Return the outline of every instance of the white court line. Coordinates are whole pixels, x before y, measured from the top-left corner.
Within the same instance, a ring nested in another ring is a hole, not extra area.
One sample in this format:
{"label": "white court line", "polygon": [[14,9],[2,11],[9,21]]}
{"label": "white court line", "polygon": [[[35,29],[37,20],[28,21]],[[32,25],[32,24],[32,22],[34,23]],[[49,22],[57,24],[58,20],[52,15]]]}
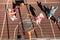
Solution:
{"label": "white court line", "polygon": [[[45,0],[45,2],[41,2],[42,3],[49,3],[47,4],[52,3],[54,4],[55,3],[60,3],[60,2],[46,2],[47,1]],[[30,2],[27,4],[36,4],[38,2]],[[7,4],[5,3],[0,3],[1,4]],[[9,4],[11,4],[10,2]]]}
{"label": "white court line", "polygon": [[45,0],[46,1],[41,3],[49,3],[47,4],[52,3],[60,3],[60,2],[48,2]]}
{"label": "white court line", "polygon": [[4,28],[6,17],[6,12],[5,14],[3,23],[1,35],[1,39],[0,40],[2,39]]}
{"label": "white court line", "polygon": [[[0,3],[1,4],[7,4],[5,3]],[[10,2],[9,4],[11,4]]]}
{"label": "white court line", "polygon": [[15,38],[16,29],[18,28],[18,25],[17,25],[14,31],[14,40]]}
{"label": "white court line", "polygon": [[[2,40],[2,38],[4,30],[4,26],[6,18],[6,12],[5,14],[3,24],[1,35],[1,39],[0,40]],[[7,2],[8,5],[9,0]]]}
{"label": "white court line", "polygon": [[53,27],[50,19],[50,22],[53,34],[55,40],[56,40],[56,38]]}
{"label": "white court line", "polygon": [[[45,4],[48,3],[49,4],[60,3],[60,2],[46,2],[47,1],[45,0],[45,2],[44,2],[40,2]],[[37,2],[30,2],[27,4],[37,4]]]}
{"label": "white court line", "polygon": [[43,33],[42,29],[40,25],[37,26],[39,27],[41,32],[41,36],[43,37]]}
{"label": "white court line", "polygon": [[[18,28],[18,24],[17,24],[15,29],[14,30],[14,40],[15,38],[16,29]],[[21,23],[20,21],[19,24]]]}

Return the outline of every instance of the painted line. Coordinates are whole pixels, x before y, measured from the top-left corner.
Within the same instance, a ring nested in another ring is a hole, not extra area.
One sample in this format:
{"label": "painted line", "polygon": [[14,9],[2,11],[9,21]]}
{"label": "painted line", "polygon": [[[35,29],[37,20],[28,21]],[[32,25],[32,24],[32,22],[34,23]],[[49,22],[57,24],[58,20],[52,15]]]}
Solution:
{"label": "painted line", "polygon": [[[18,24],[17,24],[14,30],[14,40],[15,38],[16,29],[18,28]],[[18,23],[21,24],[21,22]]]}
{"label": "painted line", "polygon": [[18,28],[18,25],[17,25],[14,31],[14,40],[15,38],[16,29]]}
{"label": "painted line", "polygon": [[[46,0],[43,2],[40,3],[60,3],[60,2],[46,2]],[[26,2],[29,4],[36,4],[38,2],[28,2],[30,3]],[[0,3],[1,4],[7,4],[5,3]],[[11,4],[10,2],[9,4]]]}
{"label": "painted line", "polygon": [[60,3],[60,2],[45,2],[49,4],[51,3],[52,4],[56,3]]}
{"label": "painted line", "polygon": [[[3,32],[4,32],[5,19],[6,20],[6,12],[4,17],[3,26],[2,26],[1,39],[0,40],[2,40]],[[7,1],[7,4],[8,4],[9,0]],[[6,3],[5,3],[6,4]],[[7,6],[8,6],[8,5]]]}
{"label": "painted line", "polygon": [[6,12],[5,14],[3,24],[1,34],[1,39],[0,40],[2,40],[3,32],[4,32],[4,28],[6,17]]}
{"label": "painted line", "polygon": [[56,37],[54,31],[51,20],[50,21],[50,22],[53,34],[55,40],[56,40]]}
{"label": "painted line", "polygon": [[[45,2],[44,2],[40,2],[45,4],[48,3],[49,4],[60,3],[60,2],[46,2],[47,1],[45,0]],[[30,2],[27,4],[37,4],[37,2]],[[26,4],[26,3],[25,2],[25,4]]]}
{"label": "painted line", "polygon": [[40,28],[42,38],[44,36],[43,33],[42,29],[40,25],[37,26]]}
{"label": "painted line", "polygon": [[[18,22],[20,23],[16,25],[15,29],[14,30],[14,38],[15,40],[16,31],[18,27],[19,24],[21,24],[21,22]],[[21,39],[24,39],[24,36],[22,36],[23,38]]]}
{"label": "painted line", "polygon": [[[5,3],[0,3],[1,4],[7,4]],[[9,4],[11,4],[10,2]]]}
{"label": "painted line", "polygon": [[[60,2],[46,2],[47,1],[45,0],[45,2],[41,2],[42,3],[46,3],[44,4],[48,3],[49,4],[60,3]],[[37,2],[30,2],[27,4],[37,4]],[[0,3],[1,4],[7,4],[5,3]],[[9,4],[11,4],[10,2]],[[26,4],[26,3],[25,2],[25,4]]]}

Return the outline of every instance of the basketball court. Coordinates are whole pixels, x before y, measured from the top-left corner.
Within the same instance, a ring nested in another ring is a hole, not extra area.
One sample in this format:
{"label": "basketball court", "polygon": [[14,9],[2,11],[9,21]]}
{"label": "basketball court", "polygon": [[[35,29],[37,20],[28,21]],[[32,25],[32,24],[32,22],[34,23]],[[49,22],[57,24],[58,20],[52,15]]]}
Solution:
{"label": "basketball court", "polygon": [[[5,0],[0,0],[0,40],[8,40],[8,39],[12,40],[16,40],[20,39],[21,40],[25,40],[25,39],[29,40],[28,38],[28,34],[24,35],[23,30],[25,30],[25,28],[33,27],[31,28],[36,27],[38,27],[31,33],[31,37],[32,39],[31,40],[60,40],[60,22],[59,25],[56,24],[52,21],[47,19],[45,13],[42,11],[41,10],[38,6],[37,3],[37,1],[42,3],[42,5],[48,5],[50,8],[51,4],[53,6],[58,6],[58,10],[56,11],[54,17],[55,15],[56,20],[59,15],[60,17],[60,0],[23,0],[25,5],[22,7],[19,6],[19,8],[17,8],[17,9],[16,13],[17,11],[16,15],[18,19],[14,21],[11,21],[10,17],[9,16],[7,10],[6,12],[6,7],[8,4],[8,8],[12,8],[13,4],[12,6],[12,3],[18,0],[7,0],[3,1]],[[30,3],[35,10],[35,14],[38,15],[40,14],[38,13],[43,13],[45,17],[41,22],[41,25],[38,26],[36,25],[32,16],[27,16],[27,14],[31,13],[29,9],[29,5]],[[6,6],[6,4],[7,4],[7,5]]]}

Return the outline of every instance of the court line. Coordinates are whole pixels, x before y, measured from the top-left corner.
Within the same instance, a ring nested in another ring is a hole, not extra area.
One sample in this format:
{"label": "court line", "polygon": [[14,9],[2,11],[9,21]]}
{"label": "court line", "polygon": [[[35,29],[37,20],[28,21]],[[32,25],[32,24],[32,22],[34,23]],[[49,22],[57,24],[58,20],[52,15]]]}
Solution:
{"label": "court line", "polygon": [[39,27],[41,32],[41,36],[43,37],[43,33],[42,29],[40,25],[37,26]]}
{"label": "court line", "polygon": [[[47,4],[51,3],[53,4],[56,3],[60,3],[60,2],[46,2],[47,1],[45,0],[45,2],[41,2],[42,3],[49,3]],[[37,2],[30,2],[27,4],[37,4]],[[1,4],[7,4],[5,3],[0,3]],[[10,2],[9,4],[11,4]],[[26,3],[25,2],[25,4],[26,4]]]}
{"label": "court line", "polygon": [[[46,2],[47,1],[45,0],[45,2],[41,2],[42,3],[46,3],[44,4],[48,3],[49,4],[60,3],[60,2]],[[37,4],[37,2],[30,2],[27,4]],[[25,2],[25,4],[26,4],[26,3]]]}
{"label": "court line", "polygon": [[[21,24],[21,22],[18,22],[20,23],[16,25],[16,26],[14,30],[14,38],[15,40],[16,31],[18,27],[19,24]],[[21,36],[23,37],[25,36]],[[23,38],[23,39],[24,39],[25,38]]]}
{"label": "court line", "polygon": [[[5,3],[0,3],[1,4],[7,4]],[[9,4],[11,4],[10,2]]]}
{"label": "court line", "polygon": [[[6,12],[5,14],[3,24],[1,35],[1,39],[0,40],[2,39],[4,28],[4,26],[6,18]],[[9,0],[8,0],[6,4],[8,4]],[[8,5],[7,6],[8,8]]]}
{"label": "court line", "polygon": [[15,38],[16,29],[18,28],[18,25],[17,25],[14,31],[14,40]]}
{"label": "court line", "polygon": [[17,24],[14,30],[14,40],[15,38],[16,29],[18,28],[18,25],[22,23],[20,21],[19,24]]}
{"label": "court line", "polygon": [[53,34],[55,40],[56,40],[56,37],[54,31],[51,20],[50,21],[50,22]]}
{"label": "court line", "polygon": [[4,29],[5,22],[6,18],[6,12],[5,14],[3,23],[1,35],[1,39],[0,40],[1,40],[3,35]]}
{"label": "court line", "polygon": [[41,3],[49,3],[47,4],[52,3],[60,3],[60,2],[48,2],[45,0],[46,1]]}

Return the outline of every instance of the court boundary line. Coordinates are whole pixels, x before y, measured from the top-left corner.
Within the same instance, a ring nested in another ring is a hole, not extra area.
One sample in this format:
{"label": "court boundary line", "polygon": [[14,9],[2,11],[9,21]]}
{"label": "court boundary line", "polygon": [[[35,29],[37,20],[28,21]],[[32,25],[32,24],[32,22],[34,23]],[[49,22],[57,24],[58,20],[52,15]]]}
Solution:
{"label": "court boundary line", "polygon": [[48,3],[60,3],[60,2],[45,2]]}
{"label": "court boundary line", "polygon": [[19,24],[21,24],[21,22],[19,22],[14,29],[14,37],[15,39],[16,29],[17,29]]}
{"label": "court boundary line", "polygon": [[[6,12],[5,14],[3,24],[1,35],[1,39],[0,40],[2,39],[3,34],[4,30],[4,26],[6,18]],[[8,4],[9,0],[6,2],[8,3],[4,3],[7,4]],[[8,8],[8,5],[7,6]]]}
{"label": "court boundary line", "polygon": [[51,20],[50,21],[50,22],[53,34],[55,40],[56,40],[55,32],[54,31]]}
{"label": "court boundary line", "polygon": [[[54,3],[52,4],[56,3],[60,3],[60,2],[46,2],[47,1],[45,0],[45,2],[41,2],[42,3],[46,3],[44,4],[49,3],[47,4],[51,3],[49,4]],[[27,4],[36,4],[38,2],[30,2]],[[1,4],[7,4],[5,3],[0,3]],[[9,4],[11,4],[10,2]],[[25,2],[25,4],[26,4],[26,3]]]}
{"label": "court boundary line", "polygon": [[[44,4],[48,3],[49,4],[60,3],[60,2],[46,2],[47,1],[45,0],[45,2],[41,2],[42,3],[46,3]],[[28,4],[37,4],[37,2],[29,2]],[[28,3],[24,3],[26,4]]]}
{"label": "court boundary line", "polygon": [[43,37],[43,33],[42,29],[40,25],[38,25],[39,28],[41,32],[41,36]]}
{"label": "court boundary line", "polygon": [[[5,3],[0,3],[1,4],[7,4]],[[10,2],[9,4],[11,4]]]}
{"label": "court boundary line", "polygon": [[5,14],[3,23],[1,35],[1,39],[0,40],[1,40],[3,35],[4,29],[5,22],[6,18],[6,12]]}
{"label": "court boundary line", "polygon": [[[20,23],[21,25],[21,22],[20,22],[19,22],[14,29],[14,36],[13,36],[15,40],[16,31]],[[24,38],[23,37],[23,39],[24,39]]]}
{"label": "court boundary line", "polygon": [[16,30],[18,27],[18,26],[17,24],[14,30],[14,38],[15,40]]}

